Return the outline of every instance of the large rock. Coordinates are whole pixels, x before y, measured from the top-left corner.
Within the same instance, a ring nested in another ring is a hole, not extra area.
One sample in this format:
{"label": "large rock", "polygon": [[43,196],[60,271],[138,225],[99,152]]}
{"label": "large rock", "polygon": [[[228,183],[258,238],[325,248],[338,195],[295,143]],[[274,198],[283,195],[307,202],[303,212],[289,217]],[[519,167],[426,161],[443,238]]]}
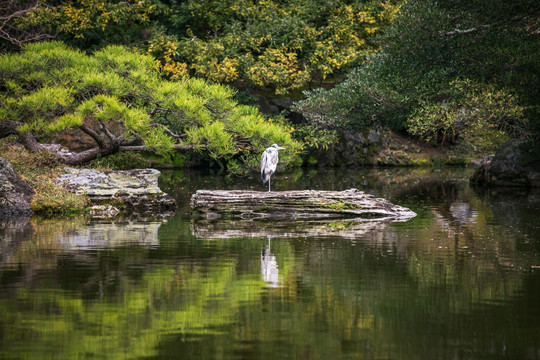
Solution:
{"label": "large rock", "polygon": [[77,194],[88,196],[94,205],[112,205],[128,212],[157,212],[174,210],[176,206],[175,200],[160,189],[158,185],[159,171],[155,169],[140,169],[120,171],[107,171],[103,172],[92,169],[84,169],[66,168],[66,173],[55,180],[57,184],[62,186],[68,190]]}
{"label": "large rock", "polygon": [[531,143],[517,140],[513,140],[506,143],[497,151],[495,155],[489,155],[482,160],[478,168],[471,177],[471,182],[477,184],[483,185],[504,186],[540,187],[540,157],[539,150],[532,145]]}
{"label": "large rock", "polygon": [[16,174],[10,162],[0,157],[0,215],[12,215],[27,214],[31,213],[30,203],[32,200],[34,194],[34,190]]}

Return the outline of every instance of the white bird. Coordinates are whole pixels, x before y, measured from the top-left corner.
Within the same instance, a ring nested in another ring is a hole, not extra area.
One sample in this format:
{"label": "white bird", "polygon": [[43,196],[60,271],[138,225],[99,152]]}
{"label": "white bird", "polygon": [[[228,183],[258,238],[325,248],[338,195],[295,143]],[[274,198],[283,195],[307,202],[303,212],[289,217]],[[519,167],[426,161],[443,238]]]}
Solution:
{"label": "white bird", "polygon": [[286,149],[275,144],[273,144],[263,152],[261,159],[261,176],[264,185],[268,181],[268,190],[270,193],[270,179],[272,175],[275,171],[277,166],[278,160],[278,150]]}

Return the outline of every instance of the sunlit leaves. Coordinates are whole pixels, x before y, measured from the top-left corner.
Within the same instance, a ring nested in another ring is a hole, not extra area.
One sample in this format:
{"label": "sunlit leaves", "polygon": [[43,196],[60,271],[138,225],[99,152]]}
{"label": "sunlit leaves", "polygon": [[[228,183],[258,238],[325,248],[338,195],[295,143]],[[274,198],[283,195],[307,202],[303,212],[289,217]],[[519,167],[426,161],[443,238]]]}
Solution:
{"label": "sunlit leaves", "polygon": [[164,31],[152,32],[148,51],[160,59],[160,66],[173,78],[183,78],[189,73],[219,82],[231,82],[238,79],[247,80],[254,86],[270,88],[280,95],[296,89],[306,87],[311,81],[320,80],[349,69],[377,51],[377,46],[370,39],[392,21],[399,7],[393,2],[354,2],[350,4],[340,1],[302,2],[293,0],[284,2],[268,1],[222,1],[207,0],[184,2],[169,9],[174,25],[166,35]]}
{"label": "sunlit leaves", "polygon": [[47,127],[47,131],[54,133],[58,133],[62,131],[66,130],[70,128],[77,127],[83,124],[83,117],[81,114],[72,113],[66,114],[61,116],[53,122],[50,123]]}
{"label": "sunlit leaves", "polygon": [[302,70],[295,52],[286,52],[282,49],[275,49],[269,48],[259,58],[259,59],[248,71],[247,75],[254,84],[262,87],[267,86],[273,86],[278,94],[286,93],[290,90],[304,86],[310,77],[309,72]]}
{"label": "sunlit leaves", "polygon": [[[300,145],[292,139],[287,128],[266,119],[256,109],[239,105],[233,97],[235,93],[231,88],[209,83],[204,79],[186,78],[176,82],[162,79],[153,58],[147,55],[142,55],[119,46],[106,47],[91,56],[85,55],[58,42],[26,46],[21,53],[6,56],[7,61],[0,64],[0,121],[11,120],[23,122],[18,131],[32,132],[36,135],[61,132],[70,128],[78,128],[92,136],[98,145],[110,153],[125,145],[141,145],[160,154],[170,153],[178,144],[180,148],[191,145],[213,159],[219,159],[225,163],[229,160],[242,161],[245,154],[256,156],[272,143],[279,143],[288,147],[291,155],[300,149]],[[282,164],[288,163],[286,155]]]}
{"label": "sunlit leaves", "polygon": [[393,21],[401,0],[377,1],[300,1],[296,0],[278,1],[272,0],[264,1],[208,0],[165,3],[149,0],[138,1],[132,0],[119,2],[110,0],[75,0],[64,2],[49,0],[53,6],[41,7],[22,20],[21,27],[42,27],[46,32],[57,33],[61,39],[84,49],[101,48],[111,43],[130,44],[157,58],[157,64],[170,79],[178,80],[195,75],[215,82],[228,83],[244,81],[253,86],[269,88],[281,94],[305,87],[314,81],[320,81],[348,70],[378,50],[373,37]]}
{"label": "sunlit leaves", "polygon": [[22,27],[39,25],[49,27],[51,31],[60,33],[61,36],[84,40],[98,36],[108,38],[121,36],[121,34],[114,34],[115,31],[124,30],[131,30],[134,26],[148,24],[152,10],[150,1],[140,0],[117,1],[101,0],[83,0],[61,1],[57,2],[53,0],[49,6],[40,7],[28,16],[26,20],[21,24]]}
{"label": "sunlit leaves", "polygon": [[187,141],[191,143],[205,145],[207,148],[211,157],[216,158],[223,157],[227,155],[235,154],[236,150],[234,144],[231,134],[225,131],[225,124],[219,121],[199,127],[189,128],[187,132],[188,137]]}
{"label": "sunlit leaves", "polygon": [[56,118],[71,110],[74,100],[72,91],[68,88],[60,87],[43,87],[36,91],[21,97],[14,102],[10,103],[11,107],[11,112],[5,115],[14,115],[26,120],[24,125],[20,127],[19,131],[23,132],[32,131],[43,131],[47,129],[47,124],[42,121],[43,118]]}

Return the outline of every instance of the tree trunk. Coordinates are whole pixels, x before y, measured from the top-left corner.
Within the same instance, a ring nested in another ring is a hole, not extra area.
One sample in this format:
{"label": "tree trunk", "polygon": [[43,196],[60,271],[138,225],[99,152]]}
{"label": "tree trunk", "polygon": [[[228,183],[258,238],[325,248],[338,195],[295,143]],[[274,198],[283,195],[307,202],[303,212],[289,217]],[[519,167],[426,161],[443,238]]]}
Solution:
{"label": "tree trunk", "polygon": [[224,190],[198,190],[191,198],[192,214],[209,218],[218,217],[234,217],[247,218],[258,217],[297,218],[318,218],[339,217],[362,218],[392,219],[407,220],[417,215],[411,210],[391,203],[384,199],[378,198],[355,189],[351,189],[343,191],[310,191],[258,192],[254,191]]}
{"label": "tree trunk", "polygon": [[[20,141],[29,152],[47,151],[56,154],[62,163],[71,166],[75,166],[90,162],[98,157],[98,155],[105,156],[111,155],[118,152],[135,151],[152,151],[152,149],[144,145],[132,145],[123,143],[122,138],[114,136],[107,128],[103,127],[102,130],[106,136],[102,135],[84,124],[78,127],[81,130],[92,138],[96,143],[96,147],[80,152],[73,152],[64,148],[58,144],[42,144],[37,141],[34,135],[30,132],[20,133],[17,128],[24,123],[11,120],[2,120],[0,123],[0,139],[4,138],[11,135],[17,135]],[[172,147],[176,152],[187,152],[195,149],[195,145],[184,145],[177,144]]]}
{"label": "tree trunk", "polygon": [[87,163],[97,158],[101,151],[100,147],[95,147],[81,152],[75,153],[71,153],[68,155],[59,155],[62,163],[66,165],[75,166]]}

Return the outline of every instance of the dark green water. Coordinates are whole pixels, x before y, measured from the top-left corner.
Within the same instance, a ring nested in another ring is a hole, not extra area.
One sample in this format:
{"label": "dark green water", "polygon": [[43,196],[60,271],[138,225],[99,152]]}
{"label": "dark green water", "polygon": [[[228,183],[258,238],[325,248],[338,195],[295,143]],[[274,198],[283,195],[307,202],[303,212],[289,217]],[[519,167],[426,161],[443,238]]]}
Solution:
{"label": "dark green water", "polygon": [[540,359],[540,193],[512,190],[492,192],[472,190],[467,183],[468,169],[403,169],[367,170],[313,171],[274,176],[275,190],[296,189],[340,190],[355,187],[413,209],[419,215],[405,223],[383,223],[252,221],[192,221],[189,216],[189,198],[195,189],[244,188],[265,190],[257,179],[241,180],[197,172],[163,173],[162,188],[177,197],[180,206],[177,214],[167,219],[150,221],[135,220],[112,223],[85,220],[3,219],[0,224],[0,358],[12,359],[131,359],[177,358],[181,359]]}

